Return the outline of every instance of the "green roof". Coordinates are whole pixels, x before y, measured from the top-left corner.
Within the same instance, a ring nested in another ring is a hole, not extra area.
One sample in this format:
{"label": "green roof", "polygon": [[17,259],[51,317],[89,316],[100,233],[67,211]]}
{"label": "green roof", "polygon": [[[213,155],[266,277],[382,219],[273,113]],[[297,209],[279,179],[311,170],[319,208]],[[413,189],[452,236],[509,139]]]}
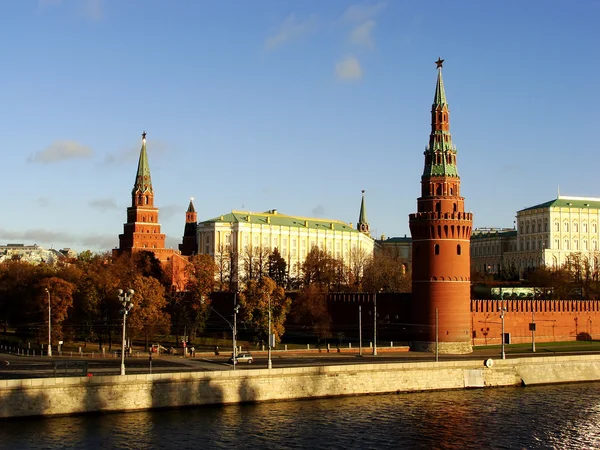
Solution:
{"label": "green roof", "polygon": [[390,243],[411,243],[412,241],[412,237],[408,237],[406,236],[404,237],[395,237],[387,238],[382,240],[382,239],[377,240],[377,242],[381,244]]}
{"label": "green roof", "polygon": [[478,232],[474,230],[471,236],[471,240],[483,239],[487,238],[496,237],[504,238],[515,237],[517,236],[517,230],[501,231],[494,231]]}
{"label": "green roof", "polygon": [[136,175],[136,179],[134,184],[133,193],[138,192],[147,192],[145,191],[153,192],[151,178],[146,149],[146,134],[145,131],[142,135],[142,145],[141,149],[138,163],[138,167]]}
{"label": "green roof", "polygon": [[[429,143],[424,154],[430,153],[430,157],[426,159],[425,165],[422,178],[437,177],[459,177],[456,164],[454,163],[457,152],[452,143],[452,139],[449,130],[435,130],[432,122],[432,131],[430,135]],[[438,68],[438,74],[432,109],[433,114],[445,112],[449,114],[445,91],[442,77],[441,64]],[[449,162],[447,156],[448,154],[452,155]],[[437,154],[441,154],[441,158],[436,158]]]}
{"label": "green roof", "polygon": [[357,229],[353,228],[351,224],[335,220],[299,217],[290,216],[279,213],[276,209],[260,213],[244,211],[232,211],[221,216],[200,222],[200,224],[217,223],[244,223],[268,225],[275,226],[294,227],[310,229],[326,230],[341,231],[359,233]]}
{"label": "green roof", "polygon": [[518,212],[526,211],[530,210],[548,208],[568,208],[591,209],[600,209],[600,199],[594,198],[568,197],[557,197],[559,198],[550,201],[526,208],[519,211]]}
{"label": "green roof", "polygon": [[441,67],[439,67],[435,93],[434,98],[434,105],[442,105],[447,103],[445,91],[443,82],[442,73]]}

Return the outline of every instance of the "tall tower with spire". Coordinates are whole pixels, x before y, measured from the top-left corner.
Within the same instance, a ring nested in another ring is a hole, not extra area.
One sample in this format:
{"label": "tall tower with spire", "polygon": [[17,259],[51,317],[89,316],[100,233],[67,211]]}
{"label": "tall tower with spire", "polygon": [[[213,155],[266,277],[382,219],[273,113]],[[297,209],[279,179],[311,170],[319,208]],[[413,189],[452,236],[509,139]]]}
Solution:
{"label": "tall tower with spire", "polygon": [[464,198],[460,196],[460,179],[457,168],[457,151],[450,138],[449,113],[442,75],[443,60],[439,58],[436,62],[438,72],[435,93],[431,113],[431,134],[424,153],[424,169],[421,179],[421,195],[417,200],[417,212],[409,215],[409,223],[412,236],[412,259],[413,263],[412,278],[412,320],[415,330],[411,347],[415,350],[435,351],[437,340],[439,353],[459,354],[471,352],[470,291],[470,239],[472,228],[472,213],[464,212]]}
{"label": "tall tower with spire", "polygon": [[184,229],[183,242],[179,246],[180,253],[184,256],[190,256],[198,253],[197,228],[197,214],[194,208],[193,202],[193,198],[191,198],[186,214],[186,221]]}
{"label": "tall tower with spire", "polygon": [[365,190],[362,190],[362,196],[359,217],[357,224],[357,230],[370,236],[370,227],[367,219],[365,201]]}
{"label": "tall tower with spire", "polygon": [[146,133],[142,132],[142,144],[138,164],[137,173],[131,195],[132,200],[131,206],[127,208],[127,221],[124,225],[124,233],[119,235],[119,245],[118,252],[141,250],[153,251],[158,258],[163,260],[168,258],[167,254],[173,253],[173,250],[165,249],[165,234],[161,234],[161,227],[158,221],[158,209],[154,205],[154,194],[146,148]]}

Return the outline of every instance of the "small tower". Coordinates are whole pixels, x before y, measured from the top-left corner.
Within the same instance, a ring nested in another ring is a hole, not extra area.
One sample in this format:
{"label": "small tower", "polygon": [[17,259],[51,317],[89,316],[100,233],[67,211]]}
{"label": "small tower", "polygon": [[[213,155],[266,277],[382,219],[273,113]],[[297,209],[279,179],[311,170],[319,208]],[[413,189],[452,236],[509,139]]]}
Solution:
{"label": "small tower", "polygon": [[127,208],[127,221],[124,225],[124,233],[119,235],[119,245],[118,252],[137,250],[147,250],[154,251],[157,256],[162,259],[155,250],[165,249],[165,234],[161,234],[161,227],[158,221],[158,209],[154,205],[154,196],[146,148],[146,133],[142,132],[142,143],[134,186],[131,193],[132,201],[131,206]]}
{"label": "small tower", "polygon": [[193,198],[191,198],[186,214],[186,220],[182,244],[179,245],[179,249],[183,256],[190,256],[195,254],[198,252],[197,231],[197,214],[194,208],[193,202]]}
{"label": "small tower", "polygon": [[359,217],[357,224],[357,230],[370,236],[370,227],[367,219],[365,201],[365,190],[362,190],[362,197],[360,210]]}
{"label": "small tower", "polygon": [[464,211],[464,198],[460,196],[460,179],[457,169],[457,150],[453,145],[449,129],[449,113],[442,76],[442,59],[435,62],[438,70],[437,81],[431,115],[431,132],[428,145],[424,153],[424,169],[421,179],[421,195],[417,200],[417,213],[409,215],[409,223],[412,236],[412,288],[412,322],[416,330],[411,345],[412,350],[434,351],[438,340],[438,349],[440,353],[458,354],[471,352],[470,292],[470,241],[473,215]]}

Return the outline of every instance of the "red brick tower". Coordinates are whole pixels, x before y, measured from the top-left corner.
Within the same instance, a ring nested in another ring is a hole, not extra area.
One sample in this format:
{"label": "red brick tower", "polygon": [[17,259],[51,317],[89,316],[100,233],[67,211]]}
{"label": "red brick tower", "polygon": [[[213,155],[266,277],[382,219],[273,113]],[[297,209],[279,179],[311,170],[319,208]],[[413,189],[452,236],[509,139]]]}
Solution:
{"label": "red brick tower", "polygon": [[179,244],[179,249],[182,255],[186,256],[190,256],[198,253],[197,228],[197,214],[194,208],[193,201],[193,197],[190,201],[186,214],[186,220],[182,244]]}
{"label": "red brick tower", "polygon": [[145,131],[142,135],[142,145],[138,165],[137,173],[132,193],[132,206],[127,208],[127,222],[124,226],[124,233],[119,235],[119,244],[118,253],[125,251],[148,250],[154,252],[158,259],[165,261],[174,251],[170,249],[165,249],[165,234],[161,234],[161,227],[158,221],[158,209],[154,205],[154,196],[146,149],[146,134]]}
{"label": "red brick tower", "polygon": [[464,213],[464,198],[460,196],[460,178],[457,171],[456,148],[452,143],[449,127],[449,113],[442,76],[442,59],[437,60],[438,76],[431,116],[431,131],[429,143],[424,153],[425,158],[424,171],[421,180],[421,195],[417,200],[418,213],[410,214],[409,221],[412,238],[412,292],[412,321],[416,329],[411,348],[420,351],[435,351],[437,337],[439,353],[471,353],[470,290],[470,239],[472,228],[472,213]]}

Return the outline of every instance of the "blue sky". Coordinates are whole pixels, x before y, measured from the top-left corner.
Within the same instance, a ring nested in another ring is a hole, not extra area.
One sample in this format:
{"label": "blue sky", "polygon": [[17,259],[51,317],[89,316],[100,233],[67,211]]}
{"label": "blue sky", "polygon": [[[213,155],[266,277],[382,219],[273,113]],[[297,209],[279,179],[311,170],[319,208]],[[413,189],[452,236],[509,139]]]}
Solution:
{"label": "blue sky", "polygon": [[0,2],[1,71],[0,142],[2,154],[0,244],[22,242],[57,248],[108,250],[118,245],[134,181],[142,131],[147,131],[148,154],[159,217],[170,247],[181,242],[187,205],[192,196],[200,221],[238,209],[259,212],[274,208],[285,214],[357,222],[362,188],[366,190],[368,219],[374,236],[409,236],[408,215],[416,210],[436,76],[434,60],[444,57],[444,78],[466,209],[474,213],[474,227],[511,227],[517,210],[556,198],[558,186],[562,195],[600,197],[598,178],[598,121],[600,54],[599,0],[559,1],[418,1],[264,0],[246,1],[21,0]]}

